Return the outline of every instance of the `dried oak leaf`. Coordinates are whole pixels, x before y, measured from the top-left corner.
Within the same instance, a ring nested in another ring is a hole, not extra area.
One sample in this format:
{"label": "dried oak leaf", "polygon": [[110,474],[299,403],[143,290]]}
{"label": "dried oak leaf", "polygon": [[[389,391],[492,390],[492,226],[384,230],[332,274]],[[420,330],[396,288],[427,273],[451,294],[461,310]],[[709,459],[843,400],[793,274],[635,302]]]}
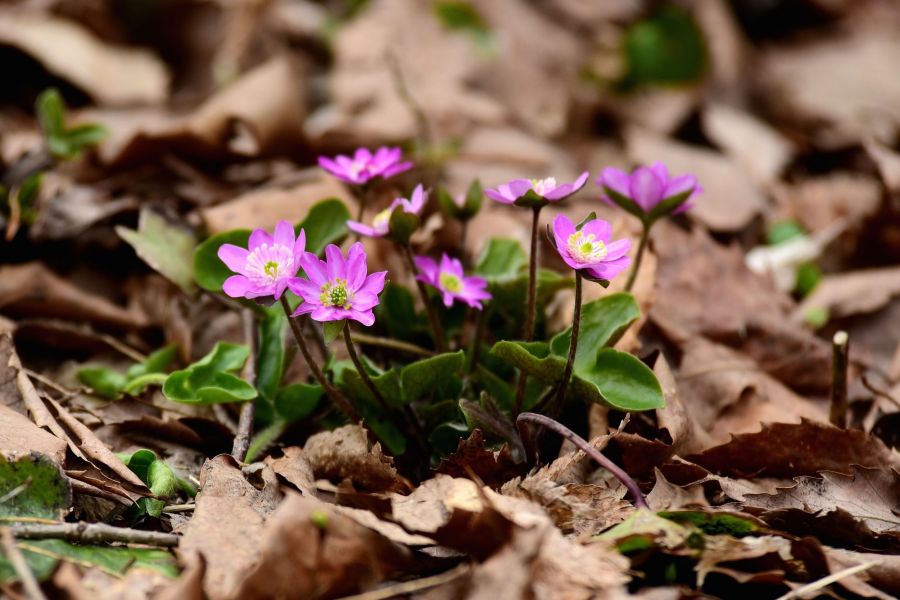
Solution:
{"label": "dried oak leaf", "polygon": [[315,479],[313,469],[302,448],[294,446],[283,449],[283,456],[276,458],[267,455],[264,462],[279,476],[292,485],[305,496],[316,497]]}
{"label": "dried oak leaf", "polygon": [[282,503],[267,519],[258,541],[258,557],[253,566],[242,577],[230,598],[329,598],[343,596],[369,589],[411,564],[411,554],[408,549],[345,516],[334,507],[314,499],[290,493]]}
{"label": "dried oak leaf", "polygon": [[850,474],[824,471],[817,476],[796,476],[794,486],[779,488],[776,494],[749,494],[744,496],[743,506],[769,510],[793,508],[813,513],[826,513],[839,507],[862,521],[874,532],[900,532],[900,518],[896,515],[900,505],[900,476],[893,470],[874,469],[852,466]]}
{"label": "dried oak leaf", "polygon": [[201,469],[200,484],[193,516],[184,528],[178,551],[184,563],[197,552],[205,559],[204,589],[210,600],[222,600],[233,597],[244,576],[260,559],[259,553],[263,550],[262,533],[265,520],[275,509],[280,499],[275,475],[269,469],[263,470],[264,487],[260,490],[249,483],[234,461],[226,454],[208,460]]}
{"label": "dried oak leaf", "polygon": [[654,372],[663,390],[665,401],[665,407],[655,411],[656,418],[658,427],[667,435],[672,447],[673,453],[677,455],[685,455],[705,449],[714,445],[707,426],[699,422],[693,406],[693,399],[689,402],[683,401],[678,386],[676,379],[665,357],[661,353],[654,364]]}
{"label": "dried oak leaf", "polygon": [[830,387],[831,351],[826,343],[789,318],[794,302],[777,290],[769,280],[753,273],[746,268],[742,251],[736,246],[721,246],[699,227],[688,233],[664,221],[654,228],[653,243],[660,259],[657,271],[657,296],[667,301],[654,303],[649,317],[672,340],[682,343],[694,336],[701,335],[741,351],[754,359],[763,370],[797,390],[815,392],[826,392]]}
{"label": "dried oak leaf", "polygon": [[516,464],[511,455],[508,445],[504,444],[499,450],[490,450],[485,447],[484,436],[480,429],[475,428],[467,439],[460,439],[457,450],[441,461],[435,472],[455,477],[463,478],[470,477],[467,468],[473,472],[486,484],[492,487],[497,487],[509,480],[523,470],[522,465]]}
{"label": "dried oak leaf", "polygon": [[840,429],[827,424],[804,420],[799,424],[764,424],[760,432],[736,435],[727,443],[684,458],[714,473],[730,477],[778,477],[787,478],[806,475],[813,476],[824,470],[850,474],[853,465],[875,469],[900,468],[900,458],[878,439],[858,430]]}
{"label": "dried oak leaf", "polygon": [[368,491],[392,491],[409,490],[411,486],[397,471],[393,464],[393,458],[384,454],[380,443],[370,444],[366,430],[357,425],[348,425],[331,431],[326,431],[315,434],[308,439],[303,449],[316,477],[334,480],[350,479],[356,485]]}
{"label": "dried oak leaf", "polygon": [[114,106],[163,103],[168,97],[169,75],[163,62],[146,50],[108,45],[79,23],[47,14],[4,8],[0,13],[0,43],[18,48],[33,57],[52,73],[76,85],[100,104]]}
{"label": "dried oak leaf", "polygon": [[895,554],[900,552],[900,535],[892,532],[878,533],[874,532],[862,521],[843,509],[837,508],[828,512],[815,514],[801,509],[782,509],[767,511],[758,511],[750,507],[745,507],[745,511],[756,516],[767,524],[771,529],[791,534],[800,537],[814,537],[826,545],[854,548],[865,551],[875,551]]}
{"label": "dried oak leaf", "polygon": [[658,468],[654,470],[655,480],[654,486],[646,498],[648,504],[652,510],[671,510],[689,507],[708,507],[703,486],[700,481],[685,486],[677,485],[668,481]]}

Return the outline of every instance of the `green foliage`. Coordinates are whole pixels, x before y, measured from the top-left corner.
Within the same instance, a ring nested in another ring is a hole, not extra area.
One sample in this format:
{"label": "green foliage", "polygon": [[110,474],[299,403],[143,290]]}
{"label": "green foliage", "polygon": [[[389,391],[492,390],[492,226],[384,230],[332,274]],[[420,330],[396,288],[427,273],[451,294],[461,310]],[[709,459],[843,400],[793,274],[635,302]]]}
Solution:
{"label": "green foliage", "polygon": [[[587,303],[582,306],[581,324],[579,330],[579,341],[575,361],[575,370],[586,370],[596,359],[597,349],[615,344],[631,324],[640,317],[640,310],[633,296],[628,293],[615,293]],[[553,337],[550,343],[551,351],[558,356],[567,357],[571,337],[571,326]]]}
{"label": "green foliage", "polygon": [[805,236],[807,231],[797,222],[793,220],[784,220],[772,224],[767,234],[767,241],[769,245],[776,245]]}
{"label": "green foliage", "polygon": [[476,179],[470,185],[466,193],[462,206],[458,206],[451,195],[443,188],[438,188],[438,200],[442,211],[449,216],[461,221],[467,221],[474,217],[480,210],[483,200],[483,190],[480,181]]}
{"label": "green foliage", "polygon": [[323,336],[326,344],[331,344],[339,336],[340,336],[346,324],[346,320],[343,319],[338,321],[328,321],[323,323]]}
{"label": "green foliage", "polygon": [[285,355],[284,336],[286,317],[279,303],[265,310],[259,322],[259,346],[256,359],[256,387],[262,397],[270,401],[275,398],[283,376]]}
{"label": "green foliage", "polygon": [[798,296],[803,297],[811,293],[817,287],[823,276],[822,270],[814,263],[804,263],[798,267],[794,291]]}
{"label": "green foliage", "polygon": [[493,39],[489,28],[485,20],[472,3],[459,0],[439,0],[433,3],[434,13],[440,23],[448,30],[460,31],[471,35],[478,48],[486,53],[493,52]]}
{"label": "green foliage", "polygon": [[132,395],[137,395],[141,393],[150,385],[162,385],[165,379],[163,374],[174,358],[177,351],[177,346],[169,345],[158,350],[149,355],[143,362],[134,364],[123,374],[113,369],[106,367],[86,367],[79,370],[76,375],[81,383],[89,387],[98,395],[104,398],[112,400],[118,399],[125,393]]}
{"label": "green foliage", "polygon": [[274,401],[276,413],[281,420],[287,423],[297,421],[306,417],[313,413],[324,395],[324,389],[319,385],[294,384],[283,387],[277,394]]}
{"label": "green foliage", "polygon": [[624,88],[629,89],[655,84],[674,85],[695,81],[703,75],[708,61],[706,46],[702,32],[690,13],[680,8],[668,5],[649,18],[634,23],[627,31],[624,38],[623,50],[627,68],[627,73],[622,84]]}
{"label": "green foliage", "polygon": [[163,386],[163,393],[169,400],[190,404],[206,404],[248,401],[257,397],[257,390],[249,383],[233,374],[242,367],[249,355],[249,348],[245,346],[219,342],[205,357],[182,370],[173,372],[167,377]]}
{"label": "green foliage", "polygon": [[246,248],[251,233],[250,229],[237,229],[212,236],[198,245],[194,251],[193,263],[196,282],[200,287],[207,291],[220,292],[226,279],[234,274],[219,258],[217,254],[219,247],[226,243]]}
{"label": "green foliage", "polygon": [[436,390],[462,370],[465,360],[465,355],[463,351],[458,351],[438,355],[411,363],[402,368],[400,377],[403,401],[407,403],[417,400]]}
{"label": "green foliage", "polygon": [[84,149],[96,145],[108,136],[108,131],[103,126],[92,124],[83,124],[72,127],[67,127],[65,121],[65,104],[59,92],[54,88],[49,88],[40,94],[36,100],[35,111],[50,152],[56,158],[69,159],[78,157]]}
{"label": "green foliage", "polygon": [[3,500],[0,504],[0,517],[13,522],[13,517],[37,517],[45,519],[60,520],[71,501],[71,490],[67,479],[63,477],[58,466],[45,455],[34,453],[19,457],[14,463],[0,453],[0,496]]}
{"label": "green foliage", "polygon": [[744,516],[722,512],[718,513],[708,513],[700,511],[680,510],[682,511],[661,511],[656,514],[661,517],[680,524],[690,524],[701,530],[706,535],[718,535],[723,534],[738,537],[743,537],[755,533],[759,533],[765,529],[756,521]]}
{"label": "green foliage", "polygon": [[128,455],[118,455],[124,464],[138,476],[158,498],[145,497],[138,500],[136,504],[140,515],[146,514],[155,518],[159,518],[165,505],[165,500],[175,496],[179,488],[178,479],[172,469],[152,451],[147,449],[142,449]]}
{"label": "green foliage", "polygon": [[475,268],[475,274],[487,280],[491,283],[498,283],[515,279],[526,266],[528,261],[528,256],[516,240],[499,238],[492,238],[478,259]]}
{"label": "green foliage", "polygon": [[187,294],[192,294],[195,288],[194,277],[194,269],[191,259],[195,251],[196,241],[192,233],[184,228],[171,224],[151,209],[146,207],[141,210],[137,231],[122,227],[116,227],[117,234],[135,249],[139,257],[155,270],[177,285]]}

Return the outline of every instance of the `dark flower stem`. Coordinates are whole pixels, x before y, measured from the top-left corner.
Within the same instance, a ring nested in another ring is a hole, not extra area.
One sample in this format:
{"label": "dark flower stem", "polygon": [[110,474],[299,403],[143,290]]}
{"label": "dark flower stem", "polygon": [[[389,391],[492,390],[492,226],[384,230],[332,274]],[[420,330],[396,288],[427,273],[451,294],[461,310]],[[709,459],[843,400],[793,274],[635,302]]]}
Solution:
{"label": "dark flower stem", "polygon": [[[542,206],[535,206],[533,210],[533,214],[530,247],[529,275],[525,321],[522,336],[523,340],[527,342],[533,339],[536,316],[537,270],[539,262],[539,219]],[[527,376],[524,372],[520,372],[517,382],[515,405],[515,415],[520,414],[525,393]]]}
{"label": "dark flower stem", "polygon": [[353,423],[359,422],[359,416],[347,398],[329,382],[311,355],[305,341],[300,323],[290,316],[292,312],[285,295],[281,295],[281,303],[296,342],[306,362],[316,379],[322,386],[328,396],[334,403],[347,417]]}
{"label": "dark flower stem", "polygon": [[564,405],[568,386],[572,373],[577,350],[581,316],[582,295],[583,279],[579,271],[576,270],[575,283],[575,304],[572,325],[572,329],[567,360],[562,379],[560,382],[558,394],[556,401],[556,410],[561,410]]}
{"label": "dark flower stem", "polygon": [[[434,306],[431,302],[425,284],[417,279],[415,279],[416,284],[423,303],[434,335],[436,348],[439,353],[446,352],[447,349],[443,327]],[[411,246],[408,243],[401,246],[409,269],[414,278],[416,275],[416,268]]]}
{"label": "dark flower stem", "polygon": [[834,334],[832,346],[833,354],[830,416],[830,422],[837,427],[846,428],[848,405],[848,387],[847,380],[849,335],[844,331],[839,331]]}
{"label": "dark flower stem", "polygon": [[636,280],[637,274],[642,263],[642,261],[649,238],[650,230],[650,225],[644,223],[634,264],[632,268],[624,288],[627,293],[631,291]]}
{"label": "dark flower stem", "polygon": [[469,357],[469,362],[467,368],[467,373],[472,374],[477,367],[479,358],[481,342],[488,317],[488,310],[490,310],[490,304],[479,311],[473,336],[470,344]]}
{"label": "dark flower stem", "polygon": [[530,422],[538,424],[552,430],[566,438],[589,456],[601,466],[615,476],[628,490],[634,499],[635,507],[647,509],[649,507],[638,485],[627,473],[597,450],[590,445],[587,441],[562,424],[548,417],[534,413],[528,412],[518,415],[517,422]]}

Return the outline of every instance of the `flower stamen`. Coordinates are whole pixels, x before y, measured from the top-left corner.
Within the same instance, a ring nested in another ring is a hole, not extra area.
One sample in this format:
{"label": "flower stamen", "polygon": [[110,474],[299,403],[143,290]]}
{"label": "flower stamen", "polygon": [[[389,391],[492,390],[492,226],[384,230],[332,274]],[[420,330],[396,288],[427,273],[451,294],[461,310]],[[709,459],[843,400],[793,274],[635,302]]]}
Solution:
{"label": "flower stamen", "polygon": [[577,231],[569,236],[567,243],[570,253],[580,261],[585,262],[596,262],[605,258],[607,254],[607,248],[605,244],[602,240],[598,240],[594,234],[589,234],[585,236],[582,231]]}

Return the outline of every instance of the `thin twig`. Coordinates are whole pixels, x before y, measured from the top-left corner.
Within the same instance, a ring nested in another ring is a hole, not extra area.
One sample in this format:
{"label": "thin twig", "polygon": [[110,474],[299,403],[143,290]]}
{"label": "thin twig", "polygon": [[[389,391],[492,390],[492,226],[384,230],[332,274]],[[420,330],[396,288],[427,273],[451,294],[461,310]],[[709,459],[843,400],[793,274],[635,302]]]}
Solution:
{"label": "thin twig", "polygon": [[847,380],[849,335],[844,331],[839,331],[834,334],[832,342],[833,359],[832,366],[832,379],[830,412],[829,417],[832,424],[841,428],[846,428],[846,422],[848,407],[848,393]]}
{"label": "thin twig", "polygon": [[[536,317],[537,271],[539,260],[539,226],[541,206],[535,206],[533,210],[532,225],[530,245],[529,274],[525,321],[521,339],[528,342],[533,339]],[[521,412],[526,388],[527,375],[524,371],[520,371],[517,382],[514,410],[514,417]]]}
{"label": "thin twig", "polygon": [[371,346],[384,348],[419,356],[428,357],[434,356],[434,352],[417,345],[390,338],[379,337],[357,332],[351,332],[351,339],[356,343],[367,346]]}
{"label": "thin twig", "polygon": [[450,582],[468,573],[471,567],[467,564],[461,564],[455,568],[440,574],[387,586],[379,589],[340,598],[339,600],[386,600],[407,595]]}
{"label": "thin twig", "polygon": [[551,418],[534,413],[526,412],[517,416],[517,423],[524,421],[536,423],[556,432],[570,441],[618,479],[628,490],[634,499],[635,505],[639,508],[649,508],[645,499],[636,482],[621,468],[591,446],[588,442],[565,426]]}
{"label": "thin twig", "polygon": [[[245,342],[251,350],[242,370],[242,378],[255,386],[256,382],[256,359],[258,351],[257,329],[255,316],[252,310],[245,308],[241,311],[241,317],[243,328],[243,334]],[[233,443],[231,455],[238,463],[242,463],[246,455],[252,433],[255,414],[255,403],[252,399],[245,402],[241,408],[237,430]]]}
{"label": "thin twig", "polygon": [[630,273],[624,289],[627,293],[631,291],[636,280],[636,277],[642,262],[645,250],[649,239],[650,227],[645,224],[642,229],[642,233],[635,259],[634,265]]}
{"label": "thin twig", "polygon": [[47,600],[40,587],[38,582],[17,545],[12,533],[8,527],[4,527],[0,529],[0,542],[7,559],[10,563],[18,576],[27,596],[31,600]]}
{"label": "thin twig", "polygon": [[[434,307],[430,301],[428,293],[424,283],[415,278],[416,285],[424,305],[435,339],[435,343],[438,353],[446,352],[447,347],[443,327],[439,317]],[[412,249],[408,243],[400,245],[402,249],[412,276],[416,277],[416,268]]]}
{"label": "thin twig", "polygon": [[306,344],[300,324],[291,315],[291,308],[287,301],[286,295],[281,295],[281,303],[296,342],[308,366],[316,379],[322,386],[326,394],[334,403],[348,418],[352,422],[359,422],[359,416],[348,399],[330,383],[312,357]]}
{"label": "thin twig", "polygon": [[866,570],[878,564],[878,561],[871,561],[847,568],[793,590],[779,597],[777,600],[789,600],[797,598],[802,598],[811,592],[815,592],[844,578]]}
{"label": "thin twig", "polygon": [[174,547],[178,545],[180,536],[169,533],[139,530],[113,526],[103,523],[80,523],[38,524],[14,525],[9,527],[13,536],[19,539],[64,539],[70,541],[86,543],[103,543],[116,542],[147,545],[163,547]]}
{"label": "thin twig", "polygon": [[900,401],[895,398],[887,391],[878,387],[870,381],[866,374],[862,374],[860,378],[863,385],[870,392],[877,397],[880,397],[892,403],[895,407],[900,408]]}

